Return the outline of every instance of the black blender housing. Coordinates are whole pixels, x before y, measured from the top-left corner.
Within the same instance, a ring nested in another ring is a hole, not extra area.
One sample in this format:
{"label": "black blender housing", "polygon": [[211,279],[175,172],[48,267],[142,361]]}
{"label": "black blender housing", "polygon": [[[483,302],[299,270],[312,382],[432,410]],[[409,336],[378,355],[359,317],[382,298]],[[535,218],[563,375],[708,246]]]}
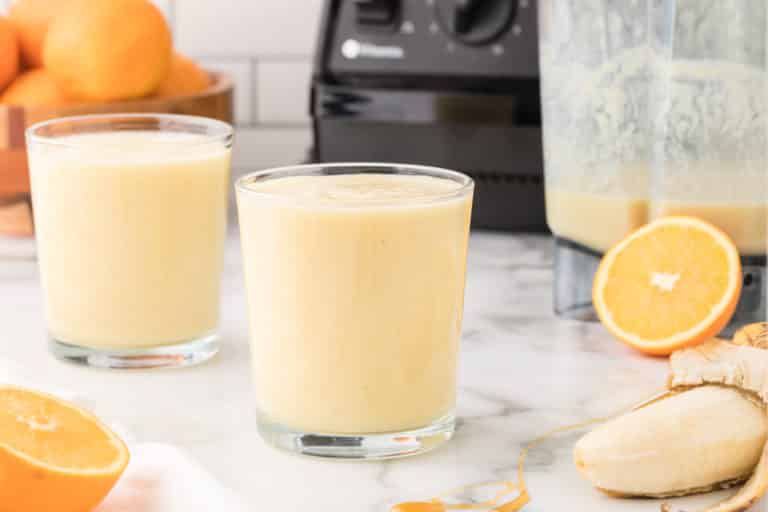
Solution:
{"label": "black blender housing", "polygon": [[531,0],[325,0],[314,65],[310,101],[314,140],[311,158],[317,162],[393,162],[440,166],[464,172],[476,181],[472,227],[533,232],[546,231],[544,201],[536,3]]}

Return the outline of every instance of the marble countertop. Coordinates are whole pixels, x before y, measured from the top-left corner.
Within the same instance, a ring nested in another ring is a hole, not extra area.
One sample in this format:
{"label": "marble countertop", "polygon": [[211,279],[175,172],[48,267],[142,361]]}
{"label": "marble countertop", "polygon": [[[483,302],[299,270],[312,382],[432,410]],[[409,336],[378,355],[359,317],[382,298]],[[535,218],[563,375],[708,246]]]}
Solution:
{"label": "marble countertop", "polygon": [[[551,312],[551,249],[547,237],[477,233],[471,237],[463,341],[460,363],[459,428],[453,440],[429,454],[387,462],[338,462],[288,455],[266,446],[257,435],[250,379],[244,290],[239,245],[233,233],[228,244],[223,286],[222,352],[213,361],[198,367],[180,370],[109,372],[60,363],[47,353],[37,271],[31,243],[0,241],[0,360],[10,360],[49,388],[69,390],[88,397],[98,414],[127,427],[137,440],[170,443],[184,448],[224,484],[234,489],[253,510],[386,512],[394,502],[426,499],[453,488],[483,481],[515,478],[518,453],[526,443],[550,430],[623,410],[662,389],[666,372],[666,361],[638,356],[614,340],[597,324],[557,319]],[[525,512],[572,510],[607,511],[657,511],[659,506],[652,500],[618,500],[601,495],[579,477],[572,463],[571,448],[582,431],[556,435],[530,453],[526,474],[532,499]],[[715,495],[676,501],[687,510],[718,499]]]}

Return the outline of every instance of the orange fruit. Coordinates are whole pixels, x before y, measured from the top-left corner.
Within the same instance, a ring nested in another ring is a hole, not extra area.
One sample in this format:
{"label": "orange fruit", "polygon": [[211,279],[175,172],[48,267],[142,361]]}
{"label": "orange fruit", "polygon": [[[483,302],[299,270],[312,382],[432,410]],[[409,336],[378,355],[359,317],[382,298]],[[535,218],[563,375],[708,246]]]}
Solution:
{"label": "orange fruit", "polygon": [[19,71],[19,49],[15,30],[10,22],[4,17],[0,16],[0,91],[13,80]]}
{"label": "orange fruit", "polygon": [[67,104],[68,100],[57,84],[50,72],[44,69],[34,69],[25,72],[18,76],[4,92],[0,96],[0,104],[6,104],[17,105],[26,107],[49,106],[57,106]]}
{"label": "orange fruit", "polygon": [[715,336],[729,322],[738,302],[742,284],[742,274],[738,250],[726,234],[711,224],[693,217],[672,216],[661,218],[636,230],[612,248],[604,255],[594,279],[593,292],[593,304],[602,323],[618,339],[647,354],[666,355],[680,348],[694,345]]}
{"label": "orange fruit", "polygon": [[207,72],[190,59],[174,51],[172,58],[169,72],[166,78],[160,85],[155,94],[160,97],[168,97],[194,94],[204,90],[210,85],[210,78]]}
{"label": "orange fruit", "polygon": [[17,0],[11,4],[8,15],[9,19],[14,26],[18,34],[22,60],[26,67],[31,68],[41,67],[43,63],[42,55],[44,42],[50,22],[70,4],[72,0]]}
{"label": "orange fruit", "polygon": [[100,503],[113,487],[124,470],[129,460],[128,450],[122,441],[96,418],[72,405],[46,394],[11,386],[0,386],[0,512],[88,512]]}
{"label": "orange fruit", "polygon": [[0,234],[20,237],[33,235],[32,220],[32,214],[30,206],[26,201],[21,200],[8,204],[3,204],[0,208]]}
{"label": "orange fruit", "polygon": [[81,99],[107,101],[143,97],[154,92],[167,75],[170,65],[172,45],[170,31],[163,15],[158,8],[147,0],[92,0],[75,2],[51,23],[44,45],[43,58],[45,67],[51,71],[59,84],[70,97]]}

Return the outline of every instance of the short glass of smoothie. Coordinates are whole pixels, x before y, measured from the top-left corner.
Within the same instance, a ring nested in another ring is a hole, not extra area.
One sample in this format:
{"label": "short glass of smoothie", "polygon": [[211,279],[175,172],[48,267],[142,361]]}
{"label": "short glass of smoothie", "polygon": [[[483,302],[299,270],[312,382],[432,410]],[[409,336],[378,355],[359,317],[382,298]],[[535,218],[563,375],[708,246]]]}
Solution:
{"label": "short glass of smoothie", "polygon": [[39,264],[51,350],[59,358],[92,366],[112,368],[138,368],[183,366],[202,362],[218,352],[219,294],[226,226],[227,197],[233,132],[230,124],[206,118],[157,114],[119,114],[61,118],[34,125],[26,131]]}
{"label": "short glass of smoothie", "polygon": [[237,180],[236,187],[247,294],[253,370],[260,432],[269,443],[287,450],[316,456],[365,459],[404,456],[426,451],[449,439],[454,431],[457,362],[462,320],[467,248],[474,182],[463,174],[438,168],[391,164],[346,163],[295,166],[252,173]]}

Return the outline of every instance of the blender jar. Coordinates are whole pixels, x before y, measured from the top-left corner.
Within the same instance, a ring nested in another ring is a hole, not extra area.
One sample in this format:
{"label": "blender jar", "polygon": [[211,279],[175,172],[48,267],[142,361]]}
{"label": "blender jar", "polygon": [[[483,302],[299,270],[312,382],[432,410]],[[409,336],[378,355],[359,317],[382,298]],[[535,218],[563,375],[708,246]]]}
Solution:
{"label": "blender jar", "polygon": [[649,52],[650,30],[646,22],[650,1],[602,0],[549,0],[540,2],[540,55],[547,219],[555,238],[555,263],[554,298],[556,314],[578,319],[594,319],[591,301],[592,279],[602,253],[633,230],[647,222],[648,210],[649,163],[648,104],[651,77]]}
{"label": "blender jar", "polygon": [[740,250],[745,275],[742,296],[732,324],[762,320],[765,311],[766,183],[765,71],[766,7],[762,0],[588,0],[570,1],[552,0],[542,3],[540,11],[541,42],[540,49],[547,217],[555,239],[555,312],[571,318],[592,319],[591,291],[593,276],[602,253],[636,227],[662,215],[691,215],[707,220],[727,232]]}
{"label": "blender jar", "polygon": [[766,237],[766,54],[766,3],[762,0],[726,0],[722,1],[680,0],[659,0],[653,45],[654,58],[651,100],[651,185],[649,210],[651,218],[667,215],[688,215],[703,219],[721,228],[731,237],[740,252],[744,277],[741,299],[730,325],[734,326],[763,320],[765,308],[764,284]]}

